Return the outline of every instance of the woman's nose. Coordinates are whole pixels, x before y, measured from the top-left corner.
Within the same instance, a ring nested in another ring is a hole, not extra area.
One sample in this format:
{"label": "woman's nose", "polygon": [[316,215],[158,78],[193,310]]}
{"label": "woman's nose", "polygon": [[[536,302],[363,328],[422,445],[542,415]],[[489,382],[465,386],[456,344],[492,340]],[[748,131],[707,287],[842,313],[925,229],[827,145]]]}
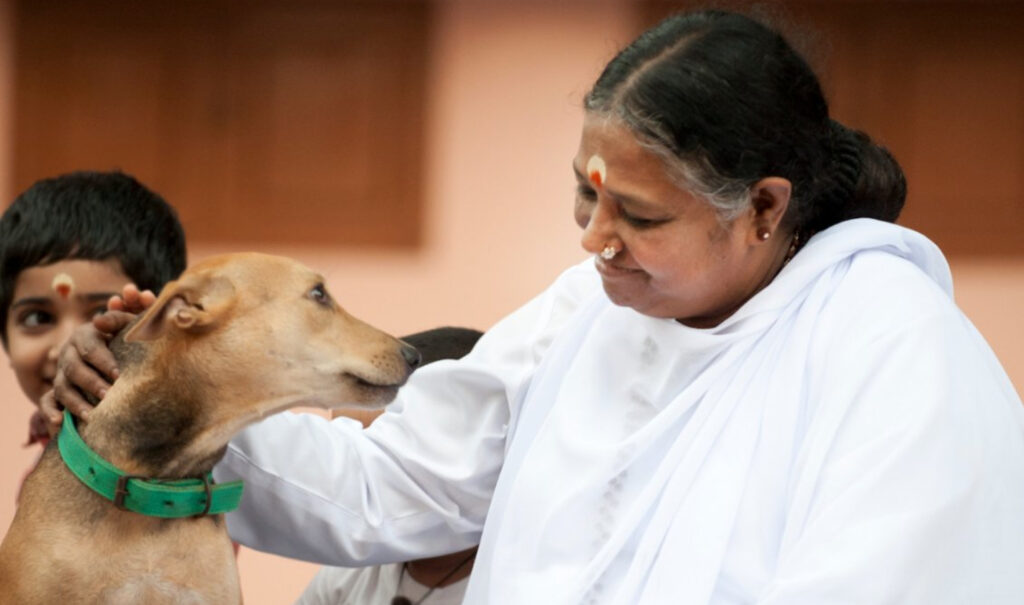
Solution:
{"label": "woman's nose", "polygon": [[612,210],[609,202],[599,200],[593,205],[588,221],[583,229],[581,240],[582,247],[588,252],[595,254],[599,253],[614,236],[613,224],[611,217]]}

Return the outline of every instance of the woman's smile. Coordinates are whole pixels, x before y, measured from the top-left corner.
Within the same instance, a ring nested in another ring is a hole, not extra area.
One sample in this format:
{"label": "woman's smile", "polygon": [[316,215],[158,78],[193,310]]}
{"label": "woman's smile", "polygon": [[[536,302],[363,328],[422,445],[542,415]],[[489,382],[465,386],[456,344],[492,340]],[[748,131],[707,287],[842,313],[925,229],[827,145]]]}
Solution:
{"label": "woman's smile", "polygon": [[620,266],[610,261],[597,257],[596,260],[596,267],[602,278],[613,279],[620,279],[639,276],[645,273],[640,269],[633,269]]}

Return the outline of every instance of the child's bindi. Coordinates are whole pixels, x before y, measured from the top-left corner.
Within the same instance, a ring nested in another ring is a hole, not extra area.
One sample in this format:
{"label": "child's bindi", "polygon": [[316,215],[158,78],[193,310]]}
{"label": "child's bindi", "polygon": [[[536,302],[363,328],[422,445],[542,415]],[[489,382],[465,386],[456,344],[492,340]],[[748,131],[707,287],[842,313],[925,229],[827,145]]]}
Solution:
{"label": "child's bindi", "polygon": [[591,156],[587,163],[586,170],[590,182],[596,187],[601,188],[606,180],[606,164],[602,157],[596,154]]}
{"label": "child's bindi", "polygon": [[60,273],[55,276],[51,284],[52,289],[57,293],[57,295],[66,300],[69,298],[73,291],[75,286],[74,281],[71,276],[65,273]]}

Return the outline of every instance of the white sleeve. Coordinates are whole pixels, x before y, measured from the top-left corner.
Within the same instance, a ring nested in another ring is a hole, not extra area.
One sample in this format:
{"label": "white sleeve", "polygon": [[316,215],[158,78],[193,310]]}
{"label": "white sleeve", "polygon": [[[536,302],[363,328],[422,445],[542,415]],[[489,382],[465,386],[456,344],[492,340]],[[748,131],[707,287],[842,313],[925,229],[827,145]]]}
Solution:
{"label": "white sleeve", "polygon": [[245,492],[240,508],[227,516],[229,532],[235,540],[254,548],[290,557],[333,565],[353,566],[420,558],[467,548],[477,543],[505,453],[505,439],[512,410],[552,339],[579,304],[600,290],[600,281],[589,260],[566,271],[548,290],[491,328],[464,359],[434,362],[416,371],[384,414],[365,432],[343,418],[330,421],[313,414],[280,413],[244,430],[231,443],[215,471],[216,481],[245,480]]}

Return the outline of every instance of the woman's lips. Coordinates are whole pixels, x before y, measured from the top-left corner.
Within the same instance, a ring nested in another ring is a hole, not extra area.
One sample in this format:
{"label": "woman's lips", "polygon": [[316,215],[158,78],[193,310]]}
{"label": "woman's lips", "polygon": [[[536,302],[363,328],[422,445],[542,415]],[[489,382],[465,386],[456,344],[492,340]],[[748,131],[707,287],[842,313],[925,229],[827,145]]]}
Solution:
{"label": "woman's lips", "polygon": [[598,271],[602,276],[611,278],[628,276],[642,273],[642,271],[638,269],[633,269],[621,267],[610,263],[599,257],[598,257],[595,264]]}

